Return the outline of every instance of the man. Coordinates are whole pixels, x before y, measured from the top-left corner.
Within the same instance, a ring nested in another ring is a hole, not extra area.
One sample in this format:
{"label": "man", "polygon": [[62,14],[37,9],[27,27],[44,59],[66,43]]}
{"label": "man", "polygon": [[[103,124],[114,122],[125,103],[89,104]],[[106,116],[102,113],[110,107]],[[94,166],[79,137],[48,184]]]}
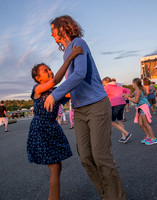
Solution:
{"label": "man", "polygon": [[5,125],[5,132],[9,132],[8,131],[7,127],[8,123],[6,112],[6,107],[4,106],[4,102],[2,99],[0,106],[0,126],[3,125]]}
{"label": "man", "polygon": [[64,51],[64,60],[66,60],[74,45],[79,46],[83,49],[84,54],[77,57],[71,63],[66,74],[67,79],[50,95],[48,97],[45,102],[45,108],[52,111],[54,102],[59,100],[70,91],[72,103],[74,108],[75,130],[78,151],[81,161],[87,172],[90,178],[103,200],[125,200],[126,198],[118,171],[116,165],[113,160],[113,156],[111,152],[111,106],[109,100],[101,82],[101,80],[95,64],[88,46],[85,41],[81,39],[83,35],[81,26],[69,16],[67,14],[66,16],[62,16],[55,19],[50,22],[52,35],[59,46],[59,49]]}

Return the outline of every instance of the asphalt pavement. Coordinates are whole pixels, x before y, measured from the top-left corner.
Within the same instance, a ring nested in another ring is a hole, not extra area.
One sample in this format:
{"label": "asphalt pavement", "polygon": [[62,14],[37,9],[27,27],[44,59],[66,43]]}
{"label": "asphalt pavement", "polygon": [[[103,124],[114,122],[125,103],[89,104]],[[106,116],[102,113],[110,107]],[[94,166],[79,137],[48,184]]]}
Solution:
{"label": "asphalt pavement", "polygon": [[[17,121],[17,123],[9,124],[8,127],[9,132],[5,133],[4,131],[4,127],[0,127],[0,200],[48,200],[49,184],[49,171],[47,166],[32,164],[28,162],[26,151],[26,144],[29,126],[31,119],[28,119],[22,119]],[[113,127],[111,139],[112,139],[112,149],[117,166],[120,173],[127,196],[127,200],[157,200],[157,144],[149,146],[140,143],[140,140],[144,138],[144,134],[138,125],[133,123],[135,112],[134,106],[132,107],[129,113],[126,113],[127,120],[124,124],[127,130],[133,134],[128,143],[124,144],[117,141],[121,138],[121,133]],[[76,148],[74,129],[69,129],[69,120],[67,125],[61,125],[69,141],[73,152],[73,156],[63,162],[63,167],[61,177],[61,200],[100,200],[99,195],[90,181],[84,169],[81,164]],[[157,138],[157,115],[153,115],[153,120],[151,125]]]}

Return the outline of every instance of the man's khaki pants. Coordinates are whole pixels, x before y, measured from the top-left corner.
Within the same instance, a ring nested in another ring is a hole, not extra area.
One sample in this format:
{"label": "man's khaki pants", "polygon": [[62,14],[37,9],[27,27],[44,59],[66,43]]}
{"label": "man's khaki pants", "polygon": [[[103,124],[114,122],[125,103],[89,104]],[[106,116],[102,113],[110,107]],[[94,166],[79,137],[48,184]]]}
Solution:
{"label": "man's khaki pants", "polygon": [[75,108],[74,114],[75,124],[75,129],[76,139],[78,151],[82,164],[87,172],[89,177],[103,200],[126,200],[125,192],[124,191],[119,173],[118,173],[116,165],[113,159],[113,156],[111,150],[111,106],[108,97],[105,98],[93,104],[78,108]]}

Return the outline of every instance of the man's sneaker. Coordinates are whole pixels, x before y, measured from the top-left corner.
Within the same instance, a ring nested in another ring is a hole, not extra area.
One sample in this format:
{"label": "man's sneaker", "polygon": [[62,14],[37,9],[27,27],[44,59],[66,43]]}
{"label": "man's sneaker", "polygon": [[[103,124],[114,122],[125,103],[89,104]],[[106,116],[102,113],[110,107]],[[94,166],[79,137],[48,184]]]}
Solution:
{"label": "man's sneaker", "polygon": [[145,144],[145,142],[150,141],[148,140],[152,139],[145,136],[143,140],[141,140],[141,143]]}
{"label": "man's sneaker", "polygon": [[118,141],[122,143],[126,140],[122,138]]}
{"label": "man's sneaker", "polygon": [[146,145],[150,145],[157,144],[157,138],[153,139],[155,140],[151,139],[149,141],[145,142]]}
{"label": "man's sneaker", "polygon": [[123,143],[126,143],[132,135],[130,132],[126,137]]}

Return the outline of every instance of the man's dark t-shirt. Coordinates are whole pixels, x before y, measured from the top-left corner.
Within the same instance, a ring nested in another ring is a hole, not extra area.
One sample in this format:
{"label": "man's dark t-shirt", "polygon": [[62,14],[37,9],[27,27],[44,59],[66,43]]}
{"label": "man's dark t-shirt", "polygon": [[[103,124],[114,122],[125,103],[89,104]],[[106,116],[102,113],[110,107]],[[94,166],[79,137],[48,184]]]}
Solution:
{"label": "man's dark t-shirt", "polygon": [[4,113],[5,110],[6,112],[6,110],[5,106],[0,106],[0,117],[6,117]]}

